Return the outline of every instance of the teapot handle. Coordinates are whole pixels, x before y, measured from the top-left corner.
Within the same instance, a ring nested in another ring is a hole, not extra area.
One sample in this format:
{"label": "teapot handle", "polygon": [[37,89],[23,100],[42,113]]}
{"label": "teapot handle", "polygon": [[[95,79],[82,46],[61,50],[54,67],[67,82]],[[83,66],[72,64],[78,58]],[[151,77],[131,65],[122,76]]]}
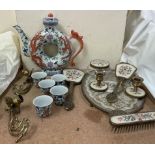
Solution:
{"label": "teapot handle", "polygon": [[84,43],[83,42],[83,36],[81,36],[76,32],[73,30],[71,30],[71,34],[70,39],[75,39],[80,43],[80,47],[78,51],[77,49],[76,53],[75,51],[72,57],[70,59],[70,64],[71,66],[75,66],[75,65],[74,61],[73,61],[78,54],[82,51]]}

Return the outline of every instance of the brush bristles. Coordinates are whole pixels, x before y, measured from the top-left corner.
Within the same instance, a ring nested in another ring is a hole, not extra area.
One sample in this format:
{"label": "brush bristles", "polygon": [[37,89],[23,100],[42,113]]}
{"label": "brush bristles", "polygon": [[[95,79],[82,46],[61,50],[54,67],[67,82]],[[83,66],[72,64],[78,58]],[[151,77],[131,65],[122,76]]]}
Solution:
{"label": "brush bristles", "polygon": [[127,132],[133,132],[141,130],[148,130],[154,128],[155,128],[155,122],[146,122],[148,123],[144,122],[146,123],[137,124],[133,124],[118,126],[114,126],[113,124],[112,128],[112,132],[117,133],[127,133],[125,132],[129,133]]}

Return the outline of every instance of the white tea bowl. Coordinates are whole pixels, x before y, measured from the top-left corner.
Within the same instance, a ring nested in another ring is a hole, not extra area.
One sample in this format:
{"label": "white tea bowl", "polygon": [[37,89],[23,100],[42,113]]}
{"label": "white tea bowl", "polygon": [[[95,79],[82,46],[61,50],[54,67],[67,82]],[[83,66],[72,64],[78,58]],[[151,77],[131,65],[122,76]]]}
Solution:
{"label": "white tea bowl", "polygon": [[51,79],[44,79],[46,80],[41,80],[38,84],[38,85],[41,89],[42,93],[46,94],[49,93],[50,88],[54,86],[55,85],[55,81]]}
{"label": "white tea bowl", "polygon": [[31,76],[33,79],[34,84],[37,86],[38,86],[38,82],[46,78],[47,77],[47,73],[45,72],[33,72],[31,75]]}
{"label": "white tea bowl", "polygon": [[64,104],[65,102],[66,97],[68,93],[68,88],[66,86],[60,85],[55,85],[57,86],[53,86],[50,90],[50,92],[54,100],[55,104],[60,106]]}
{"label": "white tea bowl", "polygon": [[56,83],[56,85],[64,85],[65,84],[66,76],[62,74],[56,74],[52,76],[51,75],[51,79],[53,79]]}
{"label": "white tea bowl", "polygon": [[42,96],[37,96],[37,97],[33,99],[33,105],[35,106],[36,112],[39,117],[46,117],[50,115],[51,113],[51,109],[53,101],[53,98],[47,95],[40,95]]}

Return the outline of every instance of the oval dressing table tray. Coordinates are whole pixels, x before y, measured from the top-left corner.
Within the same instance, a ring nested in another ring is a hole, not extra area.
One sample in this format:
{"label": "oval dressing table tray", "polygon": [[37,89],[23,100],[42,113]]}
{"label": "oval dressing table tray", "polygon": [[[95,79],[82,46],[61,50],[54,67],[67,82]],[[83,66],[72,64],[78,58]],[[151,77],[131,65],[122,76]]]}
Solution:
{"label": "oval dressing table tray", "polygon": [[124,90],[118,94],[118,101],[114,103],[108,103],[108,101],[106,99],[107,94],[111,93],[116,85],[117,84],[117,80],[115,76],[115,71],[113,70],[108,70],[105,75],[104,78],[104,82],[108,85],[108,89],[104,91],[101,92],[95,91],[94,90],[90,88],[90,84],[95,78],[95,71],[91,71],[85,74],[85,75],[82,82],[82,91],[87,100],[90,102],[90,105],[96,107],[101,110],[105,112],[110,113],[115,110],[119,110],[123,111],[127,113],[131,113],[136,112],[142,109],[143,107],[144,102],[144,98],[140,99],[128,96],[125,92],[126,87],[130,86],[132,85],[130,80],[127,80],[124,84]]}

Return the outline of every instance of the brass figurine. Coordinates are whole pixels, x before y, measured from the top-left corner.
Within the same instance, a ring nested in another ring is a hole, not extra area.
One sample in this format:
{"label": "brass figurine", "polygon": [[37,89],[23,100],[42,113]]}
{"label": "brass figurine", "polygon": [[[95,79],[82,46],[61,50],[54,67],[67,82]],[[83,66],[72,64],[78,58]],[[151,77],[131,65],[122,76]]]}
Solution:
{"label": "brass figurine", "polygon": [[7,109],[7,110],[11,111],[10,110],[15,114],[21,113],[20,112],[20,106],[21,104],[24,100],[22,96],[18,94],[15,94],[17,95],[12,98],[11,97],[7,97],[6,96],[5,101],[9,109]]}
{"label": "brass figurine", "polygon": [[14,142],[18,143],[22,138],[23,137],[27,134],[30,124],[30,123],[29,119],[25,118],[24,118],[21,120],[19,120],[17,116],[13,115],[15,116],[11,116],[13,114],[10,114],[10,121],[9,121],[8,125],[8,129],[11,136],[13,136],[18,137],[16,141]]}
{"label": "brass figurine", "polygon": [[33,69],[32,70],[30,73],[28,70],[22,70],[22,73],[25,77],[26,75],[26,80],[20,85],[15,84],[13,87],[13,92],[15,93],[22,94],[20,95],[25,94],[28,92],[29,92],[29,91],[31,88],[33,84],[33,81],[31,76]]}
{"label": "brass figurine", "polygon": [[29,119],[25,118],[24,118],[21,120],[20,121],[16,115],[20,113],[20,104],[24,101],[22,96],[18,94],[16,94],[16,96],[12,98],[10,97],[6,97],[5,100],[8,107],[7,111],[9,111],[9,118],[8,129],[11,136],[13,136],[18,137],[16,141],[17,144],[22,138],[22,137],[26,135],[29,127],[30,122]]}

